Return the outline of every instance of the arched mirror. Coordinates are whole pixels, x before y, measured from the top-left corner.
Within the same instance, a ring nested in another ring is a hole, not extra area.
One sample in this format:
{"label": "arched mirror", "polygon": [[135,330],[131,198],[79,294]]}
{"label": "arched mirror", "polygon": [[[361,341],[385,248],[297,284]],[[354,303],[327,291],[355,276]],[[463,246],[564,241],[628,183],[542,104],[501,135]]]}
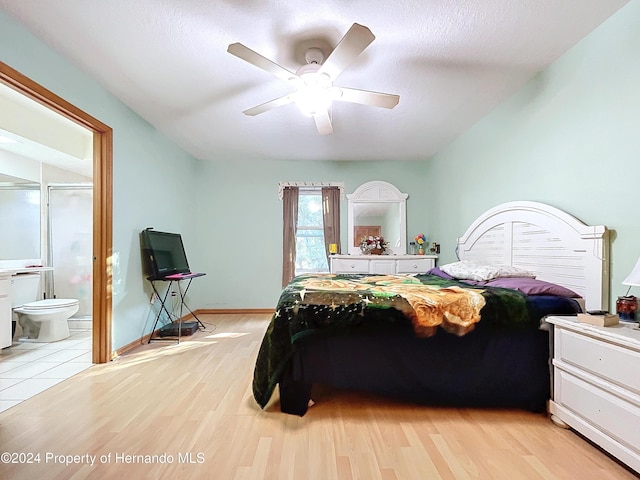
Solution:
{"label": "arched mirror", "polygon": [[383,181],[370,181],[357,188],[352,194],[348,194],[348,253],[354,255],[362,254],[359,246],[363,237],[371,235],[383,237],[388,244],[387,253],[392,254],[406,254],[406,200],[408,195],[399,191],[394,185]]}

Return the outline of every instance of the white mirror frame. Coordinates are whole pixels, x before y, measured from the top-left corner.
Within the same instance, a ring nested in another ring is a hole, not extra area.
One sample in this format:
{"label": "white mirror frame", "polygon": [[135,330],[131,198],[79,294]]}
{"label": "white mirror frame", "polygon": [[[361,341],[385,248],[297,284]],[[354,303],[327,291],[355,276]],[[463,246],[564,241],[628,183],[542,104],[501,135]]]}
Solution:
{"label": "white mirror frame", "polygon": [[399,205],[400,213],[400,223],[399,228],[400,246],[393,248],[391,253],[399,255],[406,254],[407,237],[406,236],[406,201],[408,194],[400,192],[395,186],[390,183],[383,181],[371,181],[361,185],[351,194],[347,194],[348,202],[348,253],[352,255],[361,255],[362,253],[359,247],[354,246],[354,233],[355,219],[354,208],[357,204],[376,203],[395,203]]}

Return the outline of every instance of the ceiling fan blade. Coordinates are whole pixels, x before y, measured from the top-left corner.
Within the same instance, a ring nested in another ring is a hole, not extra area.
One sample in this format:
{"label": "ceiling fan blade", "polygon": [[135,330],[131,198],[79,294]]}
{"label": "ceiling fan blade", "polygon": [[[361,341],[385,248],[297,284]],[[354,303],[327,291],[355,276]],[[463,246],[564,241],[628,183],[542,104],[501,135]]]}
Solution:
{"label": "ceiling fan blade", "polygon": [[347,88],[338,87],[334,87],[333,90],[335,94],[333,100],[373,106],[391,109],[395,107],[399,102],[399,96],[397,95]]}
{"label": "ceiling fan blade", "polygon": [[324,135],[333,133],[333,130],[331,122],[329,110],[325,110],[324,112],[316,114],[313,117],[315,121],[317,129],[320,135]]}
{"label": "ceiling fan blade", "polygon": [[371,31],[366,27],[360,24],[354,23],[319,69],[319,73],[325,73],[333,80],[356,59],[375,38]]}
{"label": "ceiling fan blade", "polygon": [[283,67],[252,50],[240,43],[234,43],[229,45],[227,51],[241,59],[278,77],[286,81],[297,78],[297,75]]}
{"label": "ceiling fan blade", "polygon": [[293,96],[291,94],[284,96],[280,97],[243,111],[244,114],[250,116],[254,116],[287,104],[291,103],[293,100]]}

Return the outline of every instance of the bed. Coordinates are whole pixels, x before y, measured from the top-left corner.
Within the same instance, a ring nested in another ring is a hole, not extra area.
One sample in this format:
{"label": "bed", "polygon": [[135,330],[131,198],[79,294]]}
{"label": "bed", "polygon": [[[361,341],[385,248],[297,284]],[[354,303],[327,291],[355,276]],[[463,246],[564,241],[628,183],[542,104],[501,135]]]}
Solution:
{"label": "bed", "polygon": [[[280,410],[287,414],[304,415],[307,411],[314,385],[328,385],[334,388],[370,392],[401,400],[433,405],[525,408],[534,411],[543,411],[550,396],[549,339],[543,320],[548,314],[573,314],[581,311],[608,308],[608,230],[603,226],[589,226],[553,207],[535,202],[508,202],[483,213],[457,241],[458,260],[419,275],[305,275],[294,278],[283,291],[262,342],[254,370],[253,395],[259,406],[265,409],[275,389],[279,389]],[[521,279],[526,288],[516,285]]]}

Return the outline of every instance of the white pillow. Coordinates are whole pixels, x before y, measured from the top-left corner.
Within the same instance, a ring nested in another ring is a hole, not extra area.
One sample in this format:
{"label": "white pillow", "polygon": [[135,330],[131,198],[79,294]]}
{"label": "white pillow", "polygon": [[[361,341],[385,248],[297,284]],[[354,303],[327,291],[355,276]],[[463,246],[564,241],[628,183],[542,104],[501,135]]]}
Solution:
{"label": "white pillow", "polygon": [[517,267],[500,265],[491,265],[472,260],[463,260],[461,261],[452,263],[441,266],[440,269],[449,275],[457,279],[480,281],[485,281],[497,278],[512,277],[522,277],[535,278],[535,274]]}

